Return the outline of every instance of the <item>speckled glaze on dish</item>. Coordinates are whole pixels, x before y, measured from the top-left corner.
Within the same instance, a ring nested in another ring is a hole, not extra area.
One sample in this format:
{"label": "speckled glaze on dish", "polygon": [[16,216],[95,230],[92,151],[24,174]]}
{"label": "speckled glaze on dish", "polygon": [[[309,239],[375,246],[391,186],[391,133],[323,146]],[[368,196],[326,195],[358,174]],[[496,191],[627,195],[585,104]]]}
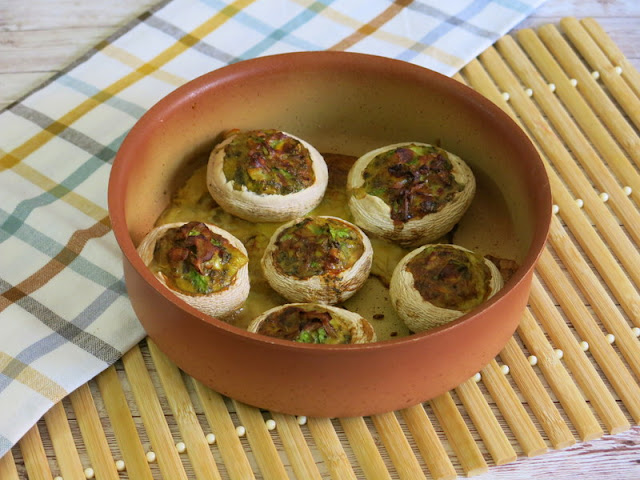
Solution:
{"label": "speckled glaze on dish", "polygon": [[[115,159],[109,185],[109,209],[115,236],[123,252],[126,283],[133,307],[149,336],[183,370],[219,392],[246,403],[280,412],[328,417],[369,415],[407,407],[442,394],[472,376],[498,354],[515,330],[527,302],[533,268],[546,240],[551,214],[551,194],[543,163],[525,134],[502,111],[479,94],[449,78],[407,63],[368,55],[339,52],[303,52],[244,61],[197,78],[167,96],[145,114],[126,137]],[[250,129],[267,127],[293,132],[323,152],[336,152],[356,156],[383,145],[407,141],[433,142],[461,156],[474,170],[481,170],[493,180],[509,206],[511,219],[522,244],[521,267],[498,294],[479,309],[433,331],[371,344],[335,346],[301,344],[260,336],[203,315],[166,291],[141,261],[135,248],[170,200],[169,196],[194,160],[208,154],[221,132],[230,128]]]}

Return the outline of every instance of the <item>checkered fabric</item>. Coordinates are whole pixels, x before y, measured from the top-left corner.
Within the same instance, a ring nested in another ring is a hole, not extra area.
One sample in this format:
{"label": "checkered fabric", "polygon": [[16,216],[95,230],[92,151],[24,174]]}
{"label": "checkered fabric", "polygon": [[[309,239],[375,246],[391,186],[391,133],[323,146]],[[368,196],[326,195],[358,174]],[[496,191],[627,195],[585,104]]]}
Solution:
{"label": "checkered fabric", "polygon": [[126,295],[119,249],[110,230],[106,197],[110,165],[123,138],[142,114],[161,98],[190,79],[233,62],[276,53],[309,50],[343,50],[376,54],[412,62],[451,76],[545,0],[395,0],[172,0],[137,18],[123,30],[103,42],[69,68],[20,101],[0,112],[0,458],[52,405],[106,368],[145,336]]}

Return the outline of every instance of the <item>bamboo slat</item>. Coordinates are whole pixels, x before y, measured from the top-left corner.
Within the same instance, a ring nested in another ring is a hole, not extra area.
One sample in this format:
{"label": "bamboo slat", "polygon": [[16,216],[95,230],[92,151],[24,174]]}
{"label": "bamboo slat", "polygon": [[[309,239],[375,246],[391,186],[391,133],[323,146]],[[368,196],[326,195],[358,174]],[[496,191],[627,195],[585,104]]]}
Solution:
{"label": "bamboo slat", "polygon": [[[281,414],[273,412],[272,417],[276,422],[279,435],[283,443],[283,447],[290,461],[293,470],[296,477],[300,479],[319,480],[322,478],[309,447],[294,416]],[[372,461],[373,455],[366,458],[373,464],[386,472],[385,465]],[[358,418],[363,421],[361,417]]]}
{"label": "bamboo slat", "polygon": [[557,357],[553,348],[549,343],[540,327],[528,309],[524,314],[518,329],[520,336],[526,344],[529,351],[537,357],[539,366],[553,391],[560,401],[582,440],[586,441],[601,437],[603,433],[597,420],[585,400],[582,394],[563,365]]}
{"label": "bamboo slat", "polygon": [[8,480],[19,480],[18,472],[15,461],[13,455],[10,450],[7,454],[0,458],[0,478]]}
{"label": "bamboo slat", "polygon": [[[556,60],[570,77],[576,80],[576,88],[588,103],[590,107],[607,126],[620,144],[636,163],[640,165],[640,139],[636,134],[633,127],[628,121],[613,101],[599,85],[570,44],[562,35],[556,26],[548,24],[539,28],[537,34]],[[637,73],[633,68],[633,72]]]}
{"label": "bamboo slat", "polygon": [[375,415],[371,417],[374,424],[388,452],[400,479],[410,480],[413,479],[426,479],[421,467],[414,454],[394,412]]}
{"label": "bamboo slat", "polygon": [[562,418],[559,412],[539,378],[534,371],[533,367],[527,359],[515,340],[511,338],[500,354],[501,359],[509,366],[511,375],[546,434],[553,448],[560,449],[573,445],[576,441],[569,428]]}
{"label": "bamboo slat", "polygon": [[629,419],[640,424],[640,343],[636,327],[640,327],[640,255],[637,248],[640,238],[640,136],[639,132],[640,76],[594,19],[561,21],[562,31],[551,24],[503,38],[453,76],[495,102],[528,133],[546,165],[557,211],[552,220],[548,245],[542,254],[533,279],[529,302],[516,333],[500,353],[500,362],[510,368],[505,374],[495,359],[481,371],[481,376],[423,404],[369,418],[307,419],[261,410],[224,397],[181,372],[149,339],[134,348],[117,363],[70,395],[72,411],[59,402],[0,462],[0,479],[80,479],[89,477],[140,480],[220,479],[247,480],[296,478],[305,480],[366,478],[376,480],[429,478],[451,480],[461,473],[470,476],[485,473],[490,466],[512,463],[518,453],[531,456],[572,445],[601,437],[604,429],[613,435],[629,428]]}
{"label": "bamboo slat", "polygon": [[494,359],[489,365],[482,370],[485,385],[494,399],[501,412],[527,456],[534,456],[539,455],[547,451],[547,446],[506,378],[497,362]]}
{"label": "bamboo slat", "polygon": [[[567,234],[557,220],[553,220],[550,233],[550,242],[563,263],[571,274],[573,280],[588,300],[602,322],[606,325],[609,330],[619,332],[621,336],[627,335],[629,326],[613,300],[609,295],[604,285],[600,282]],[[629,301],[619,306],[629,315],[630,322],[640,327],[640,298],[636,295],[634,299],[631,290],[628,295]],[[635,346],[631,345],[628,349],[632,350]]]}
{"label": "bamboo slat", "polygon": [[[590,345],[590,350],[615,390],[628,408],[633,417],[638,421],[638,408],[634,404],[640,396],[640,388],[605,337],[605,333],[600,330],[584,305],[580,304],[582,308],[578,309],[574,298],[566,298],[576,291],[565,291],[568,284],[559,267],[550,257],[550,253],[544,252],[539,262],[538,271],[563,307],[566,314],[571,316],[571,320],[576,330]],[[570,329],[560,318],[549,297],[541,293],[530,300],[532,307],[544,318],[541,322],[554,342],[564,351],[566,360],[571,366],[574,375],[581,375],[583,379],[583,388],[599,412],[611,419],[611,424],[605,420],[612,434],[627,429],[628,425],[622,412],[616,405],[615,401],[604,383],[590,380],[595,371],[576,341]],[[542,293],[543,287],[534,279],[533,288]],[[577,374],[578,364],[589,370],[583,374]]]}
{"label": "bamboo slat", "polygon": [[457,477],[456,471],[451,461],[437,435],[431,421],[422,405],[418,405],[401,410],[402,414],[413,437],[432,476],[436,480],[451,480]]}
{"label": "bamboo slat", "polygon": [[390,480],[390,475],[388,471],[363,417],[351,417],[349,418],[342,418],[340,422],[352,448],[360,466],[366,478],[373,480]]}
{"label": "bamboo slat", "polygon": [[187,480],[187,476],[183,465],[179,457],[163,411],[159,401],[155,387],[146,368],[139,346],[135,346],[123,356],[123,363],[134,396],[153,449],[153,453],[163,474],[166,478]]}
{"label": "bamboo slat", "polygon": [[[61,475],[68,480],[85,480],[85,475],[66,414],[62,403],[57,403],[44,416],[45,423],[55,452]],[[4,477],[0,473],[0,479]]]}
{"label": "bamboo slat", "polygon": [[429,401],[429,403],[452,447],[466,475],[471,476],[479,475],[488,471],[488,466],[478,446],[472,436],[462,416],[450,394],[446,393]]}
{"label": "bamboo slat", "polygon": [[[559,134],[577,159],[577,163],[567,155],[558,155],[554,160],[555,166],[575,192],[583,196],[585,210],[592,216],[606,215],[609,221],[600,227],[611,229],[611,235],[615,235],[616,247],[617,256],[632,257],[625,264],[629,270],[640,269],[640,260],[636,259],[637,247],[626,237],[614,218],[608,214],[607,208],[603,201],[598,201],[598,196],[592,185],[595,184],[601,192],[606,192],[612,199],[609,203],[636,243],[640,242],[640,215],[623,191],[617,181],[602,161],[590,143],[560,103],[556,94],[558,87],[552,92],[548,85],[525,56],[521,49],[512,37],[507,36],[497,41],[497,47],[520,78],[534,89],[534,99]],[[590,130],[605,132],[593,114],[591,119],[576,119],[579,124],[593,120],[597,124],[586,127]],[[587,171],[591,179],[586,178],[581,171],[579,164]],[[616,152],[610,152],[605,145],[600,145],[605,155]],[[570,86],[568,81],[559,84],[566,91]],[[608,137],[603,134],[591,139],[597,141]],[[636,276],[631,274],[639,285],[640,275]],[[580,115],[580,111],[574,111],[574,115]],[[544,65],[544,56],[540,65]],[[620,150],[620,154],[624,159],[624,155]]]}
{"label": "bamboo slat", "polygon": [[351,479],[355,480],[356,476],[337,434],[330,419],[324,418],[308,418],[308,426],[314,438],[315,443],[322,455],[332,478],[337,479]]}
{"label": "bamboo slat", "polygon": [[136,429],[134,421],[116,371],[114,367],[108,367],[96,380],[109,418],[122,454],[128,474],[132,479],[151,480],[152,474],[145,456],[144,450]]}
{"label": "bamboo slat", "polygon": [[38,429],[38,425],[34,425],[23,437],[19,443],[28,477],[32,480],[52,480],[52,475],[44,449],[40,433]]}
{"label": "bamboo slat", "polygon": [[234,480],[250,480],[255,478],[252,467],[249,462],[238,436],[236,430],[225,403],[221,395],[205,386],[195,379],[194,384],[210,427],[214,433],[219,450],[230,477]]}
{"label": "bamboo slat", "polygon": [[515,461],[517,455],[483,395],[478,386],[473,379],[471,379],[458,386],[455,390],[458,395],[488,450],[496,465],[500,465]]}
{"label": "bamboo slat", "polygon": [[[640,351],[637,338],[631,333],[631,329],[624,323],[614,322],[612,318],[602,317],[602,322],[608,331],[602,330],[585,305],[580,300],[578,293],[570,287],[569,279],[563,275],[560,266],[550,258],[551,254],[547,251],[543,254],[544,258],[540,263],[538,270],[541,276],[546,279],[548,288],[554,295],[567,315],[571,317],[571,323],[578,334],[592,345],[591,351],[614,387],[623,400],[633,403],[633,399],[640,398],[640,388],[634,381],[629,369],[640,378]],[[608,332],[614,332],[615,341],[618,349],[627,360],[628,369],[623,363],[605,337]],[[622,394],[619,390],[623,386],[631,390],[626,394]],[[632,414],[637,413],[633,408],[629,407]]]}
{"label": "bamboo slat", "polygon": [[[618,207],[617,211],[624,210],[637,217],[638,213],[622,189],[620,184],[632,186],[632,195],[640,190],[640,176],[634,167],[627,159],[625,153],[605,127],[604,123],[605,119],[600,119],[572,84],[570,79],[564,72],[540,39],[532,30],[526,29],[518,32],[518,41],[547,80],[555,85],[555,92],[557,96],[563,103],[572,117],[596,148],[604,161],[600,161],[595,152],[589,152],[590,156],[582,158],[582,165],[589,171],[592,178],[600,182],[601,190],[608,191]],[[628,154],[640,161],[640,152],[634,149]],[[630,218],[628,222],[637,222],[637,218]],[[616,178],[609,172],[608,167],[616,174]]]}
{"label": "bamboo slat", "polygon": [[[617,262],[626,260],[623,256],[627,253],[634,263],[638,262],[637,248],[629,246],[624,233],[608,210],[599,205],[588,219],[565,187],[563,180],[576,180],[572,178],[567,179],[556,174],[552,166],[548,165],[547,169],[554,199],[559,207],[563,219],[580,245],[621,304],[628,305],[638,301],[636,289],[627,276],[628,271],[623,270]],[[546,153],[548,158],[554,159],[554,163],[565,165],[572,161],[568,151],[558,138],[523,90],[518,79],[514,76],[494,48],[491,47],[480,55],[481,60],[504,91],[510,92],[510,105],[514,106],[514,112],[519,115],[525,125],[530,131],[540,149]],[[586,185],[577,198],[582,198],[586,205],[597,205],[602,203],[591,187]],[[622,252],[623,258],[614,256],[610,248],[612,243],[616,245],[619,239],[627,246],[630,252]],[[598,228],[598,232],[591,226],[591,221],[595,222]],[[602,234],[609,243],[605,243],[598,234]],[[640,270],[633,275],[640,275]]]}
{"label": "bamboo slat", "polygon": [[[601,235],[607,239],[609,247],[623,264],[636,285],[640,285],[640,258],[636,255],[637,247],[629,239],[599,197],[596,191],[558,138],[552,144],[559,148],[550,156],[554,165],[574,193],[584,200],[584,209],[596,224]],[[536,103],[541,106],[542,111],[533,110],[540,119],[545,114],[563,139],[573,150],[579,160],[583,158],[591,162],[598,163],[597,156],[588,142],[563,109],[559,105],[547,86],[535,72],[532,66],[525,59],[512,37],[504,37],[496,43],[509,64],[521,77],[523,81],[532,86]],[[628,229],[640,229],[634,221],[628,225]],[[547,140],[554,137],[545,134]]]}
{"label": "bamboo slat", "polygon": [[179,370],[158,348],[153,341],[149,340],[147,342],[170,407],[176,420],[186,447],[186,451],[189,457],[197,478],[203,480],[217,480],[221,478],[199,422]]}
{"label": "bamboo slat", "polygon": [[100,419],[100,417],[91,394],[88,384],[85,384],[69,395],[88,454],[91,461],[91,467],[96,475],[100,478],[112,480],[118,480],[118,473],[115,467],[115,463],[104,432]]}
{"label": "bamboo slat", "polygon": [[[614,433],[629,427],[625,417],[612,394],[598,375],[595,369],[575,340],[574,334],[567,326],[561,315],[554,306],[551,298],[547,295],[538,279],[534,278],[532,285],[532,294],[530,298],[532,309],[554,344],[564,352],[563,359],[570,369],[573,376],[584,392],[591,405],[604,423],[610,433]],[[622,387],[623,395],[627,390]],[[552,355],[556,357],[555,350]]]}
{"label": "bamboo slat", "polygon": [[258,409],[248,406],[240,402],[233,401],[240,421],[246,430],[246,434],[260,470],[265,479],[279,480],[287,477],[287,473],[277,451],[270,434],[266,427],[265,422],[261,413]]}
{"label": "bamboo slat", "polygon": [[600,77],[620,106],[625,111],[637,128],[640,128],[640,100],[629,86],[615,71],[614,65],[599,48],[577,19],[570,17],[566,17],[559,22],[565,33],[570,39],[575,47],[594,70],[599,72]]}
{"label": "bamboo slat", "polygon": [[621,74],[623,78],[627,80],[628,85],[633,89],[636,95],[640,97],[640,74],[627,59],[617,46],[611,39],[597,21],[592,18],[586,18],[579,21],[590,35],[593,40],[615,66],[620,66],[622,70]]}

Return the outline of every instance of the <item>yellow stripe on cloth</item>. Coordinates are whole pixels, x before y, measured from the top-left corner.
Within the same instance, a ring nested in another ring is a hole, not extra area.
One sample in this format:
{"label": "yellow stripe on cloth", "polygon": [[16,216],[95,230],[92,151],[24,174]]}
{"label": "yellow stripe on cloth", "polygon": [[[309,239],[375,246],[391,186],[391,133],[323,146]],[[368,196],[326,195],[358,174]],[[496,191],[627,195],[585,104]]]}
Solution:
{"label": "yellow stripe on cloth", "polygon": [[[40,131],[15,149],[0,156],[0,172],[7,169],[14,169],[22,160],[45,144],[70,125],[95,108],[144,77],[152,74],[158,70],[165,64],[173,59],[219,27],[232,17],[256,0],[239,0],[225,8],[173,44],[148,62],[139,66],[136,70],[118,80],[106,88],[87,99],[52,123],[49,127]],[[96,218],[95,204],[82,202],[75,202],[74,207],[95,219],[101,218],[105,213],[99,214]],[[24,169],[15,171],[33,183],[42,182],[44,175],[37,179],[33,174],[33,170]]]}
{"label": "yellow stripe on cloth", "polygon": [[[73,191],[67,189],[67,193],[59,196],[59,199],[70,205],[96,221],[102,220],[107,214],[106,210],[85,197]],[[13,167],[13,171],[40,188],[44,191],[49,191],[55,188],[66,188],[35,169],[24,163],[18,163]]]}
{"label": "yellow stripe on cloth", "polygon": [[55,403],[66,396],[69,393],[57,383],[28,365],[3,352],[0,352],[0,370],[4,375],[17,381]]}
{"label": "yellow stripe on cloth", "polygon": [[[107,44],[100,52],[134,69],[138,69],[145,61],[127,51],[112,44]],[[188,81],[186,78],[167,72],[161,70],[156,70],[149,75],[163,82],[177,87],[182,85]]]}

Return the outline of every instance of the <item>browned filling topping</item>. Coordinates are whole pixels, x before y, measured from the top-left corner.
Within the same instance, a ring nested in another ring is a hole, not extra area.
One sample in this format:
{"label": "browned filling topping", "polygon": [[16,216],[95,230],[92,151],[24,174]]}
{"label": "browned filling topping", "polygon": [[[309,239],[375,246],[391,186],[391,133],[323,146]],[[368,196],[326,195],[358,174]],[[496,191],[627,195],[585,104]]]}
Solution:
{"label": "browned filling topping", "polygon": [[155,273],[159,272],[163,274],[169,286],[184,293],[193,295],[214,293],[228,287],[232,282],[238,270],[244,266],[248,260],[247,256],[222,236],[214,233],[202,222],[190,222],[178,228],[169,229],[155,244],[154,255],[150,268]]}
{"label": "browned filling topping", "polygon": [[415,287],[425,300],[440,308],[451,309],[466,312],[484,302],[490,296],[490,285],[491,273],[481,256],[446,245],[428,246],[421,252],[408,262],[406,268],[413,276]]}
{"label": "browned filling topping", "polygon": [[258,328],[258,333],[269,336],[304,343],[329,344],[346,344],[351,342],[351,331],[340,319],[333,316],[330,312],[320,309],[316,309],[312,306],[305,308],[298,306],[287,306],[268,315]]}
{"label": "browned filling topping", "polygon": [[452,172],[453,168],[446,151],[436,147],[411,144],[381,153],[368,164],[363,173],[365,192],[371,195],[380,197],[391,209],[390,218],[397,224],[402,224],[414,218],[421,218],[442,209],[446,203],[450,202],[464,187],[456,181]]}
{"label": "browned filling topping", "polygon": [[514,260],[498,257],[491,255],[487,255],[486,258],[496,265],[502,276],[504,281],[507,282],[515,273],[519,267],[519,266]]}
{"label": "browned filling topping", "polygon": [[225,157],[223,167],[223,171],[227,181],[234,181],[234,190],[241,190],[244,186],[249,191],[259,194],[277,194],[284,195],[300,191],[312,185],[315,179],[310,153],[301,142],[279,131],[273,130],[256,130],[237,133],[233,140],[225,147]]}
{"label": "browned filling topping", "polygon": [[307,278],[328,273],[336,275],[354,265],[364,252],[364,246],[359,233],[350,226],[340,221],[334,219],[315,217],[308,217],[283,230],[278,237],[276,243],[277,248],[274,254],[274,261],[277,267],[282,273],[300,278]]}

